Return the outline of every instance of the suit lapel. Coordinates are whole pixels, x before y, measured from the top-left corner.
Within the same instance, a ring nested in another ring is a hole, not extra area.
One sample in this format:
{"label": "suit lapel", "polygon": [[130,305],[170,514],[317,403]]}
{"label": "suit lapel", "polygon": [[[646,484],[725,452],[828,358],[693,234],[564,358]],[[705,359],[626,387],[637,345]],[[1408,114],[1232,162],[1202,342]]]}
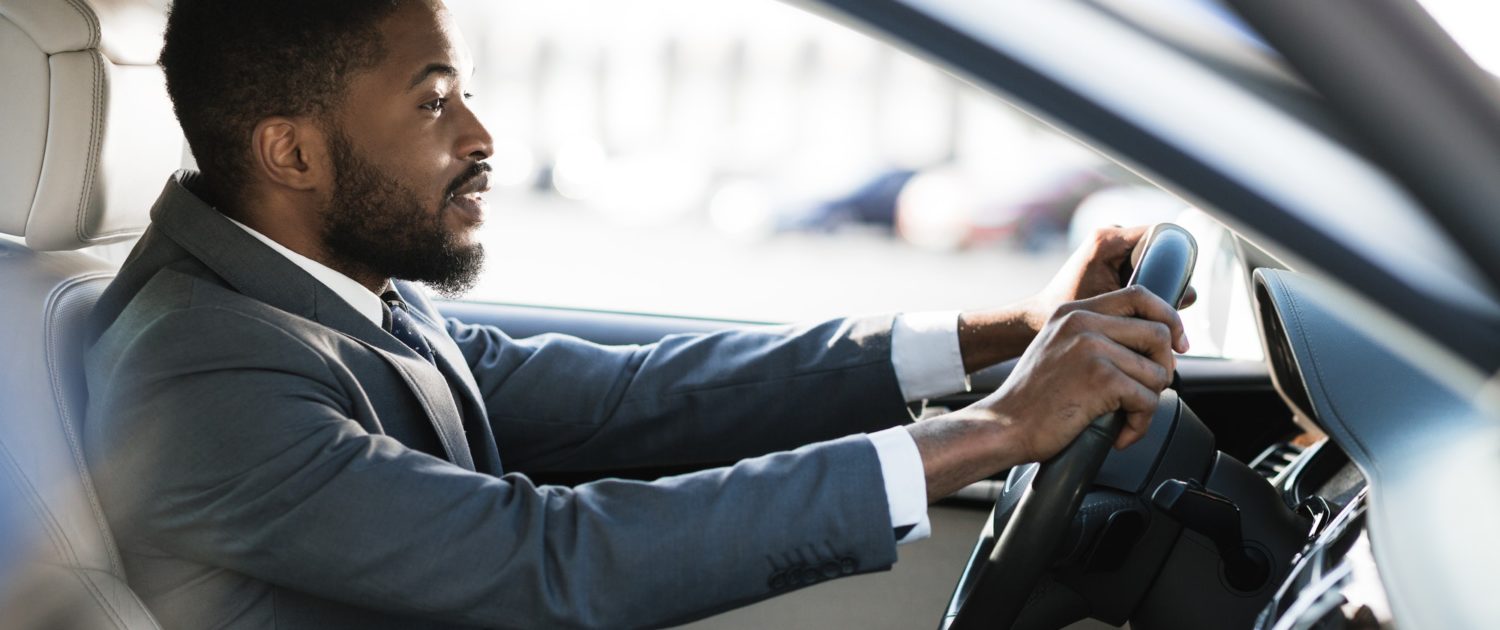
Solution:
{"label": "suit lapel", "polygon": [[[439,365],[445,373],[455,378],[460,386],[461,393],[477,406],[482,408],[482,397],[479,392],[477,384],[460,349],[448,334],[440,322],[434,321],[425,309],[419,307],[412,310],[417,322],[422,326],[438,360]],[[414,305],[424,305],[411,297],[414,291],[407,283],[398,282],[396,287],[403,300]]]}
{"label": "suit lapel", "polygon": [[436,315],[425,295],[418,289],[406,282],[396,282],[394,286],[403,299],[413,306],[414,319],[422,329],[434,352],[437,365],[459,397],[465,408],[464,417],[474,421],[467,423],[467,431],[480,439],[471,441],[470,446],[476,460],[485,464],[479,470],[500,476],[503,470],[489,423],[487,410],[477,384],[462,351],[448,334],[441,323],[433,319]]}
{"label": "suit lapel", "polygon": [[[474,462],[466,440],[460,414],[444,375],[399,341],[355,311],[346,301],[281,255],[239,228],[187,189],[195,173],[178,172],[152,211],[153,227],[180,246],[241,293],[279,309],[325,325],[355,339],[378,354],[393,367],[416,396],[452,462],[474,471]],[[474,388],[471,374],[463,387]]]}
{"label": "suit lapel", "polygon": [[475,470],[474,460],[466,439],[460,410],[444,374],[394,337],[372,323],[321,283],[316,283],[321,298],[311,318],[360,342],[378,354],[393,367],[416,395],[439,437],[449,460],[469,470]]}

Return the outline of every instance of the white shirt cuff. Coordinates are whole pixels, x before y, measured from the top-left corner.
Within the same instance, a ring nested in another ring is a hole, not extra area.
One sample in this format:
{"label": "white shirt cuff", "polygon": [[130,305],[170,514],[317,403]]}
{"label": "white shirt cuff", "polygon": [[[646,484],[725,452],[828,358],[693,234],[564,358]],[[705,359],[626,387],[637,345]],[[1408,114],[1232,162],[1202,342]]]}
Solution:
{"label": "white shirt cuff", "polygon": [[938,396],[969,391],[969,382],[964,370],[958,339],[958,311],[899,314],[894,319],[891,342],[891,359],[902,394],[908,403]]}
{"label": "white shirt cuff", "polygon": [[889,507],[892,529],[911,528],[895,542],[903,544],[928,538],[932,532],[927,510],[928,505],[925,486],[925,474],[920,455],[911,434],[902,427],[895,427],[867,435],[876,450],[882,473]]}

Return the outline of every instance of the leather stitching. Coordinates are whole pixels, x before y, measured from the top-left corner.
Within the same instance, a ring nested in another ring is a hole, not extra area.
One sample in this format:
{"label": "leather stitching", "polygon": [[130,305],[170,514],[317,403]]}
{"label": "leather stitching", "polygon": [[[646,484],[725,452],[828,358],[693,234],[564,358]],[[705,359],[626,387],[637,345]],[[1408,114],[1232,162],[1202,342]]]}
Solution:
{"label": "leather stitching", "polygon": [[110,621],[114,622],[114,626],[123,630],[129,630],[124,623],[124,619],[120,619],[120,614],[104,599],[104,592],[99,592],[99,587],[80,570],[69,571],[78,581],[95,599],[95,603],[99,603],[99,609],[104,610],[106,616],[110,616]]}
{"label": "leather stitching", "polygon": [[[142,630],[147,627],[161,630],[161,626],[138,595],[126,584],[123,589],[124,597],[119,597],[107,600],[109,602],[124,601],[133,602],[135,606],[125,606],[135,610],[136,614],[127,615],[122,613],[120,615],[124,627],[128,630]],[[88,569],[81,570],[85,575],[90,576],[90,581],[96,583],[94,577],[99,571]],[[132,625],[131,619],[149,623],[149,625]],[[111,604],[108,605],[112,611],[119,611],[120,607]]]}
{"label": "leather stitching", "polygon": [[49,536],[60,553],[73,563],[77,565],[77,556],[58,522],[45,503],[36,487],[27,481],[26,475],[2,441],[0,441],[0,463],[6,464],[12,471],[16,486],[27,498],[37,516],[43,523]]}
{"label": "leather stitching", "polygon": [[[86,466],[79,437],[74,430],[69,406],[62,395],[62,369],[57,360],[57,331],[53,329],[54,315],[59,301],[64,293],[84,283],[109,278],[111,274],[99,273],[74,278],[54,288],[44,304],[44,334],[48,372],[54,400],[75,466],[105,547],[111,572],[118,576],[123,576],[123,570],[117,559],[117,552]],[[76,555],[73,562],[78,562]]]}
{"label": "leather stitching", "polygon": [[99,47],[102,41],[102,27],[99,22],[96,14],[85,4],[83,0],[67,0],[69,5],[83,18],[89,30],[89,36],[85,48],[90,49]]}
{"label": "leather stitching", "polygon": [[95,174],[99,167],[103,131],[102,122],[104,105],[102,96],[103,70],[102,52],[91,50],[89,56],[93,69],[93,118],[91,123],[89,151],[86,160],[83,186],[75,217],[75,237],[82,243],[89,243],[93,239],[85,233],[85,220],[89,201],[94,195]]}
{"label": "leather stitching", "polygon": [[86,49],[90,52],[95,71],[94,82],[94,115],[89,156],[86,165],[84,188],[75,220],[75,235],[80,243],[91,244],[116,236],[140,234],[143,228],[129,227],[90,235],[86,234],[85,223],[87,200],[93,196],[92,188],[100,159],[99,153],[102,147],[102,113],[103,107],[102,92],[103,78],[102,25],[96,13],[87,7],[83,0],[66,0],[71,7],[83,17],[90,32]]}
{"label": "leather stitching", "polygon": [[89,152],[86,158],[83,185],[75,215],[75,236],[81,243],[88,243],[89,239],[84,233],[83,224],[87,202],[92,195],[92,186],[97,163],[97,151],[100,134],[102,104],[100,87],[102,70],[101,55],[96,49],[102,39],[102,29],[97,21],[97,16],[79,0],[67,0],[68,4],[83,18],[89,30],[89,36],[85,50],[92,53],[90,58],[94,71],[92,91],[93,118],[91,122]]}
{"label": "leather stitching", "polygon": [[85,570],[73,570],[71,572],[91,595],[93,595],[100,609],[104,611],[117,628],[121,630],[129,630],[128,626],[117,610],[111,604],[91,578],[87,576]]}

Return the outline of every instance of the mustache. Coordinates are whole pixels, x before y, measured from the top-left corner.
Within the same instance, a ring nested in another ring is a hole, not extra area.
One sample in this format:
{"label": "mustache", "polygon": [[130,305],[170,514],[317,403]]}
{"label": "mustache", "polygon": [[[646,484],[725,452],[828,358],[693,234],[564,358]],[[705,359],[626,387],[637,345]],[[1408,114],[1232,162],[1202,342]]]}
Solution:
{"label": "mustache", "polygon": [[445,197],[451,197],[459,190],[476,178],[491,172],[492,168],[488,163],[482,162],[473,163],[446,188]]}

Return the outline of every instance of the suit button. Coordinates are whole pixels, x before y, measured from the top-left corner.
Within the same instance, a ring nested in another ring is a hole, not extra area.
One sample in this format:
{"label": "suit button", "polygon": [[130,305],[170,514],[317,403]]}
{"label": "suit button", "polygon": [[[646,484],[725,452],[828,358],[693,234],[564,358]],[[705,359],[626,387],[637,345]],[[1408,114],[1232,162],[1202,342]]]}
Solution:
{"label": "suit button", "polygon": [[840,564],[833,562],[827,562],[821,566],[821,574],[824,579],[831,579],[840,576]]}
{"label": "suit button", "polygon": [[850,575],[854,573],[856,568],[856,564],[852,558],[842,558],[839,565],[841,572],[845,575]]}
{"label": "suit button", "polygon": [[810,585],[819,581],[818,573],[815,569],[809,568],[805,568],[799,571],[799,580],[802,585]]}

